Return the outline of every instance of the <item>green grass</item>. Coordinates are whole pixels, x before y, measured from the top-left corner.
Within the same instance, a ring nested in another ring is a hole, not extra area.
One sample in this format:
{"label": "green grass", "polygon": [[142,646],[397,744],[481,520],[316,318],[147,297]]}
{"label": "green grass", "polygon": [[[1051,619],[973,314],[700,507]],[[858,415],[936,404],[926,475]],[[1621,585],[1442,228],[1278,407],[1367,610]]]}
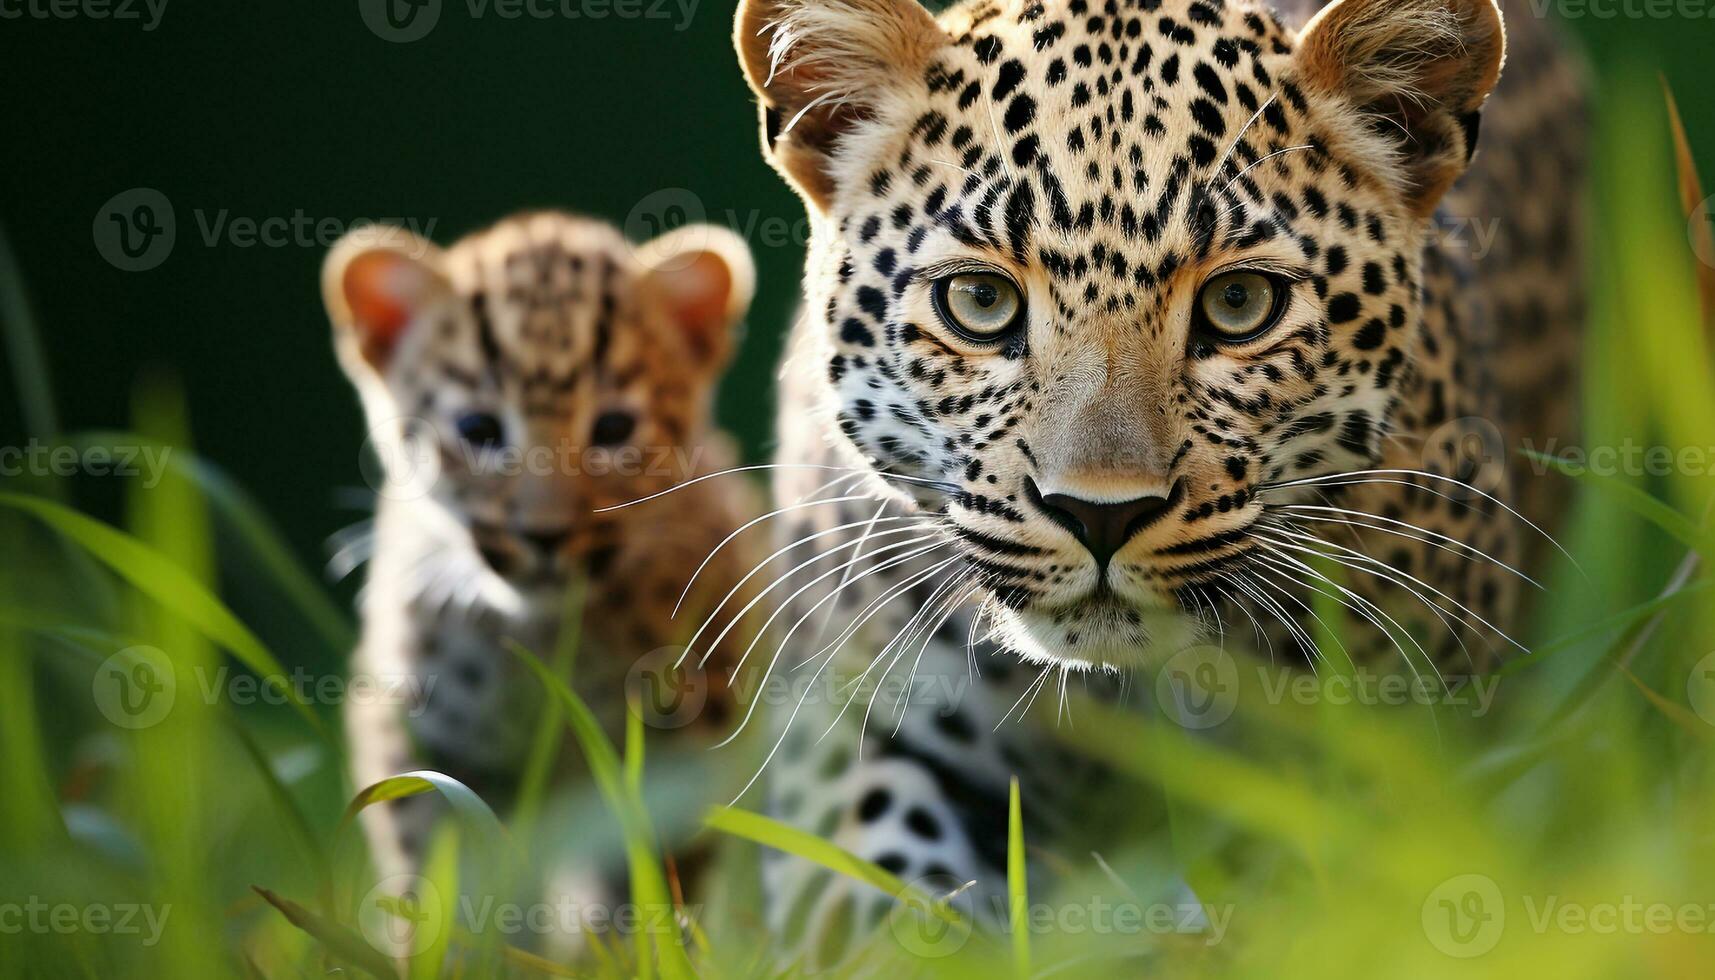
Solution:
{"label": "green grass", "polygon": [[[1715,975],[1715,676],[1715,604],[1709,601],[1711,470],[1648,477],[1563,475],[1564,461],[1539,460],[1577,506],[1561,537],[1577,562],[1552,561],[1527,646],[1494,676],[1493,703],[1387,706],[1282,697],[1251,669],[1238,671],[1237,712],[1215,732],[1197,733],[1149,713],[1078,702],[1051,736],[1109,763],[1113,773],[1086,816],[1102,838],[1030,839],[1015,789],[1010,816],[1008,900],[997,927],[974,929],[959,898],[926,894],[822,840],[740,807],[704,807],[708,769],[747,774],[755,756],[741,745],[685,764],[650,746],[637,722],[616,747],[563,679],[575,668],[575,630],[548,667],[524,650],[549,699],[515,818],[504,823],[468,789],[436,773],[418,773],[352,792],[333,709],[294,698],[204,699],[198,683],[214,672],[278,679],[298,664],[336,673],[350,646],[353,625],[216,463],[192,455],[179,386],[158,377],[139,384],[129,433],[60,434],[26,307],[8,301],[3,326],[35,436],[72,445],[152,444],[177,447],[166,480],[120,501],[118,523],[93,518],[81,484],[17,478],[0,491],[0,976],[446,976],[744,977],[812,972],[772,956],[758,898],[761,852],[775,849],[896,897],[900,914],[853,936],[843,975],[1334,977]],[[1675,185],[1674,150],[1655,91],[1640,78],[1601,120],[1586,443],[1715,447],[1715,369],[1697,281]],[[651,915],[631,934],[598,936],[577,963],[550,962],[530,935],[476,927],[450,902],[358,908],[373,882],[352,818],[364,805],[421,791],[441,794],[457,817],[433,842],[424,875],[437,895],[508,894],[567,812],[617,826],[589,846],[625,857],[635,902]],[[111,722],[91,692],[122,677],[143,685],[153,660],[109,657],[138,645],[161,651],[178,683],[173,710],[159,724],[133,731]],[[682,908],[665,854],[686,840],[713,847],[711,885]],[[414,955],[390,961],[364,931],[391,913],[434,924]],[[586,794],[551,806],[547,775],[568,732],[594,779]],[[1341,609],[1322,603],[1317,635],[1337,666]],[[1025,854],[1054,874],[1028,883],[1020,872]],[[15,273],[0,269],[0,294],[19,296]],[[1329,670],[1318,683],[1352,682],[1351,670]]]}

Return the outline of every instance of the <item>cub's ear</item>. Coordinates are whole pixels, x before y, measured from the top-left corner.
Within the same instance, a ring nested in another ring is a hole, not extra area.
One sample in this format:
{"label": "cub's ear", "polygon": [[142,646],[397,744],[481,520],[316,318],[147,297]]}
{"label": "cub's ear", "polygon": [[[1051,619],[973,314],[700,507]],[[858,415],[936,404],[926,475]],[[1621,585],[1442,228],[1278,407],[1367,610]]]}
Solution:
{"label": "cub's ear", "polygon": [[1339,0],[1325,8],[1303,28],[1295,57],[1300,80],[1312,92],[1341,99],[1367,119],[1368,129],[1350,146],[1368,169],[1395,178],[1410,208],[1426,217],[1468,165],[1476,147],[1482,104],[1498,82],[1507,44],[1502,16],[1495,0]]}
{"label": "cub's ear", "polygon": [[891,90],[920,81],[931,55],[950,40],[917,0],[741,0],[736,16],[735,43],[748,82],[761,101],[764,154],[815,209],[826,212],[836,184],[828,166],[840,142],[856,121],[879,110]]}
{"label": "cub's ear", "polygon": [[732,353],[735,329],[747,311],[754,295],[756,275],[751,253],[742,238],[725,227],[695,223],[672,231],[638,247],[637,254],[645,269],[640,288],[662,305],[675,325],[682,331],[698,367],[713,371],[724,366]]}
{"label": "cub's ear", "polygon": [[443,270],[443,252],[432,243],[403,229],[374,226],[351,231],[333,247],[322,268],[323,303],[334,326],[336,347],[347,370],[355,379],[361,371],[385,372],[412,324],[425,312],[454,294]]}

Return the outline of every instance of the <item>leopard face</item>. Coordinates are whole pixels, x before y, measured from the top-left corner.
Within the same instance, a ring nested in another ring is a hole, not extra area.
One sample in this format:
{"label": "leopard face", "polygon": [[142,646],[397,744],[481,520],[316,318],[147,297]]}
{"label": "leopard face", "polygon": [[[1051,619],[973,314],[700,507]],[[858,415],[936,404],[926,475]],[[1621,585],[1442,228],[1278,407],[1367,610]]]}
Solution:
{"label": "leopard face", "polygon": [[385,470],[382,499],[439,567],[458,566],[488,604],[509,609],[534,596],[556,602],[570,571],[600,572],[632,535],[631,522],[660,520],[660,512],[609,508],[656,494],[689,479],[711,428],[711,392],[730,349],[729,333],[748,306],[754,276],[746,246],[725,229],[691,225],[637,248],[600,221],[544,212],[516,217],[443,250],[397,229],[360,229],[334,248],[324,269],[324,292],[342,364],[363,397],[373,446]]}
{"label": "leopard face", "polygon": [[1505,37],[1493,0],[1343,0],[1294,33],[1256,4],[1215,0],[979,0],[933,18],[909,0],[750,0],[740,11],[737,44],[762,105],[765,153],[805,198],[816,227],[806,285],[810,325],[792,369],[816,373],[829,439],[923,509],[941,515],[981,578],[1011,644],[1024,658],[1109,667],[1151,662],[1198,632],[1194,613],[1246,554],[1283,483],[1371,466],[1397,431],[1401,387],[1422,344],[1425,224],[1474,151],[1479,108],[1498,78]]}

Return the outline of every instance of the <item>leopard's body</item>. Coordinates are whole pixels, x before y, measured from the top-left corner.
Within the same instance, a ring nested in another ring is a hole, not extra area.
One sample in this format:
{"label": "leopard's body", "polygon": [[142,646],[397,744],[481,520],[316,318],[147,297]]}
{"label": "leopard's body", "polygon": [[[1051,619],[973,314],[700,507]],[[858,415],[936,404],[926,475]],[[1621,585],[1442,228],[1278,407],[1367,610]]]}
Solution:
{"label": "leopard's body", "polygon": [[[543,688],[509,643],[548,659],[555,654],[570,588],[580,589],[574,684],[615,741],[622,736],[628,671],[667,674],[706,590],[720,596],[751,567],[739,542],[713,558],[684,614],[674,615],[690,572],[757,509],[743,479],[696,480],[735,465],[735,449],[712,420],[712,394],[753,288],[748,251],[730,232],[695,225],[638,247],[601,222],[552,212],[511,218],[443,250],[401,231],[357,231],[329,255],[323,286],[342,363],[364,398],[371,445],[383,462],[353,678],[410,698],[354,698],[345,711],[353,778],[359,788],[412,769],[439,769],[476,789],[498,812],[508,812],[536,729]],[[432,797],[412,797],[363,812],[377,869],[398,888],[419,865],[438,806]],[[708,668],[710,702],[694,730],[707,733],[724,708],[725,649]],[[600,882],[613,868],[581,868],[567,873],[584,882]],[[683,486],[643,505],[614,508]],[[569,747],[559,755],[568,764],[581,754]]]}
{"label": "leopard's body", "polygon": [[[977,900],[1004,892],[1005,787],[1015,774],[1045,827],[1032,841],[1051,848],[1055,822],[1087,802],[1066,784],[1078,767],[1045,754],[1014,701],[1081,669],[1097,684],[1155,668],[1185,646],[1259,632],[1277,657],[1309,660],[1312,589],[1327,593],[1368,630],[1349,655],[1380,670],[1472,673],[1503,654],[1523,601],[1518,575],[1555,521],[1554,499],[1512,458],[1521,440],[1569,436],[1582,313],[1579,220],[1583,100],[1577,71],[1542,18],[1509,1],[1506,36],[1491,0],[1292,2],[1278,15],[1244,0],[971,0],[933,18],[909,0],[746,0],[735,41],[763,110],[765,154],[805,198],[814,225],[804,307],[783,372],[777,505],[810,499],[831,473],[874,499],[804,507],[785,540],[815,570],[854,561],[835,596],[783,650],[780,669],[825,654],[918,678],[884,721],[828,703],[829,737],[807,707],[787,722],[770,799],[777,812],[902,875],[973,883]],[[887,903],[784,858],[770,869],[775,925],[793,938],[842,936],[842,921]],[[1199,329],[1200,290],[1234,268],[1264,272],[1284,295],[1264,333],[1234,340]],[[1026,312],[993,342],[955,327],[940,283],[974,272],[1011,283]],[[1313,559],[1350,565],[1347,584],[1319,579]]]}

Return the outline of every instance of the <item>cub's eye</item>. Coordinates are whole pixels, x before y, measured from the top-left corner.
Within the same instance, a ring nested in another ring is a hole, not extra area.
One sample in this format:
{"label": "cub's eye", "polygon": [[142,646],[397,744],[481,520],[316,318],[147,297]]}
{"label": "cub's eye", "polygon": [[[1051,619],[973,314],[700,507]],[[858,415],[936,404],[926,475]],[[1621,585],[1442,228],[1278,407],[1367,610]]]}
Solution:
{"label": "cub's eye", "polygon": [[461,416],[456,423],[456,428],[459,435],[466,443],[479,448],[489,448],[501,445],[504,441],[504,428],[499,418],[492,413],[484,412],[474,412]]}
{"label": "cub's eye", "polygon": [[608,411],[599,416],[593,426],[591,439],[598,446],[613,446],[624,442],[632,435],[637,422],[632,414],[621,411]]}
{"label": "cub's eye", "polygon": [[1020,289],[1005,277],[994,273],[974,272],[947,276],[935,282],[933,294],[937,313],[949,328],[968,340],[979,343],[987,343],[1016,328],[1023,322],[1025,306]]}
{"label": "cub's eye", "polygon": [[1284,311],[1288,287],[1284,282],[1264,273],[1248,271],[1235,271],[1218,275],[1205,284],[1198,299],[1197,310],[1198,324],[1202,331],[1217,340],[1232,343],[1242,342],[1255,338],[1274,326]]}

